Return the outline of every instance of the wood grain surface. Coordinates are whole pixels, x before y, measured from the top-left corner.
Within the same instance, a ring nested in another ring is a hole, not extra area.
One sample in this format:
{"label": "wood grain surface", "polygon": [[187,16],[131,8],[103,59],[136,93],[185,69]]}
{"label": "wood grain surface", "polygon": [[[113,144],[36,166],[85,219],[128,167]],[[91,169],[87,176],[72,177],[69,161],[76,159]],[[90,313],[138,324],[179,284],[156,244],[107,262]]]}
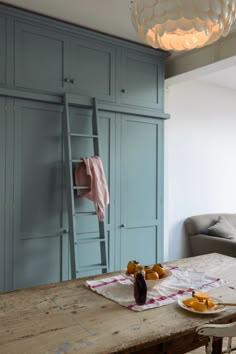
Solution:
{"label": "wood grain surface", "polygon": [[[0,354],[59,354],[68,353],[72,354],[79,353],[93,354],[124,353],[167,353],[172,354],[185,353],[207,343],[205,338],[199,338],[195,331],[197,327],[205,323],[226,323],[236,319],[236,307],[226,307],[226,311],[212,315],[202,315],[191,313],[179,307],[176,303],[141,312],[132,311],[87,289],[84,285],[86,278],[68,281],[14,291],[0,295]],[[195,269],[204,270],[207,275],[222,278],[225,282],[225,286],[211,290],[209,293],[225,302],[236,302],[236,258],[213,253],[206,255],[178,260],[170,264],[182,267],[191,267]],[[116,273],[109,273],[108,276]]]}

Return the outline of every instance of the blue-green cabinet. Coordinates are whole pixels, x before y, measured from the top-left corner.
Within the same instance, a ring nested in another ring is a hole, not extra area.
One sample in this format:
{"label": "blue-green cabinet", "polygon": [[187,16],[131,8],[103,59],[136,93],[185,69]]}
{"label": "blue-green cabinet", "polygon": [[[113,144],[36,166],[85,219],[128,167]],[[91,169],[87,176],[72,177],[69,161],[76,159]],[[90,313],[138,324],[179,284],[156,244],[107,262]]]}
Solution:
{"label": "blue-green cabinet", "polygon": [[116,47],[105,42],[91,39],[91,38],[82,37],[78,40],[70,40],[67,48],[65,62],[65,76],[69,78],[70,84],[70,92],[80,94],[80,95],[95,96],[99,99],[112,102],[115,102],[116,66]]}
{"label": "blue-green cabinet", "polygon": [[5,98],[0,97],[0,172],[1,170],[0,177],[0,197],[1,195],[0,202],[0,291],[4,290],[4,271],[5,267],[4,263],[5,259],[4,253],[5,255],[5,202],[6,204],[5,185],[5,157],[6,152],[5,143],[6,143],[5,138],[6,117],[5,116]]}
{"label": "blue-green cabinet", "polygon": [[5,17],[1,16],[0,17],[0,84],[4,84],[6,81],[6,39],[5,22]]}
{"label": "blue-green cabinet", "polygon": [[32,89],[37,91],[50,92],[62,92],[68,87],[68,83],[65,79],[64,74],[64,40],[63,36],[55,31],[50,30],[30,24],[15,21],[14,25],[15,35],[15,55],[14,60],[15,82],[15,88]]}
{"label": "blue-green cabinet", "polygon": [[148,118],[135,116],[123,115],[121,119],[120,144],[120,215],[118,218],[120,221],[120,236],[118,248],[120,249],[120,264],[118,263],[121,269],[125,267],[129,259],[136,259],[144,264],[150,264],[162,260],[162,209],[161,202],[163,195],[163,188],[162,184],[163,176],[163,170],[162,166],[163,160],[162,144],[163,128],[163,124],[162,120]]}
{"label": "blue-green cabinet", "polygon": [[13,241],[13,275],[12,284],[13,288],[24,287],[61,280],[61,274],[63,266],[63,249],[61,249],[63,233],[63,177],[64,173],[62,155],[63,157],[61,106],[25,100],[16,100],[14,114],[14,201],[13,222],[14,226]]}
{"label": "blue-green cabinet", "polygon": [[119,91],[120,102],[126,105],[130,105],[155,109],[163,109],[164,71],[164,63],[162,59],[150,54],[136,50],[123,48],[121,54],[121,60],[122,64],[121,69],[121,86]]}
{"label": "blue-green cabinet", "polygon": [[[0,162],[2,169],[5,173],[0,174],[0,190],[1,194],[0,209],[0,264],[1,268],[0,277],[0,290],[7,290],[64,280],[70,278],[70,264],[68,235],[66,231],[68,227],[67,208],[65,194],[64,164],[62,130],[62,107],[58,105],[28,100],[12,99],[8,102],[5,110],[5,98],[0,98]],[[109,188],[111,203],[107,206],[105,219],[108,257],[110,270],[114,270],[115,248],[114,228],[115,212],[114,208],[115,192],[115,113],[100,111],[99,116],[99,123],[101,156]],[[78,254],[78,264],[84,265],[98,261],[100,256],[99,244],[86,243],[86,237],[98,234],[98,217],[81,214],[77,220],[78,238],[79,245]],[[91,133],[91,112],[85,109],[71,109],[71,127],[74,132]],[[72,151],[73,157],[91,156],[93,152],[91,140],[75,139],[72,145]],[[77,197],[76,202],[76,209],[82,211],[94,211],[94,204],[85,198]],[[6,142],[5,133],[9,137],[7,159],[6,157]],[[8,211],[6,217],[5,210],[6,203]],[[89,273],[84,273],[79,276],[89,275]],[[8,111],[8,127],[6,116]]]}
{"label": "blue-green cabinet", "polygon": [[[66,92],[74,95],[98,97],[98,107],[101,156],[109,187],[110,203],[106,208],[105,222],[109,271],[118,270],[125,267],[129,259],[137,259],[145,264],[162,260],[163,214],[163,119],[157,117],[167,118],[163,104],[164,82],[164,62],[166,54],[115,38],[30,13],[0,5],[0,166],[1,170],[0,181],[0,291],[63,280],[70,278],[70,265],[66,198],[65,198],[64,159],[62,132],[62,112],[61,97]],[[98,234],[97,216],[80,214],[77,220],[78,264],[82,266],[92,263],[100,263],[99,244],[88,243],[87,239]],[[72,130],[87,134],[91,134],[91,112],[83,108],[72,108],[71,112]],[[72,154],[74,159],[93,155],[92,141],[88,139],[79,139],[72,142]],[[95,206],[88,199],[77,197],[75,205],[78,210],[91,211]]]}

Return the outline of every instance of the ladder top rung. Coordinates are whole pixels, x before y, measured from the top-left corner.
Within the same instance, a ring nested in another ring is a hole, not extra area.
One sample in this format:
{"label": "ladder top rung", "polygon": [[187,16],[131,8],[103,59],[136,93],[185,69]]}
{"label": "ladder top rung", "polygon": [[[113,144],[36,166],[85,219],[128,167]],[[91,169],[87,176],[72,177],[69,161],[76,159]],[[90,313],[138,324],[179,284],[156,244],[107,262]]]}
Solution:
{"label": "ladder top rung", "polygon": [[98,139],[98,135],[88,134],[73,133],[69,133],[70,136],[75,137],[90,138],[94,138]]}

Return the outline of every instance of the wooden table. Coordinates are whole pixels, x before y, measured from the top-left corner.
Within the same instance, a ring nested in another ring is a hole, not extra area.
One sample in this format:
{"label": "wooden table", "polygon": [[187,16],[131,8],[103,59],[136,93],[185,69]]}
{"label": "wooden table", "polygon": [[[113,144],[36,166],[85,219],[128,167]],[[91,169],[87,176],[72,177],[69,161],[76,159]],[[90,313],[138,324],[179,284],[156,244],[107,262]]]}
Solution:
{"label": "wooden table", "polygon": [[[195,331],[197,326],[207,323],[224,323],[236,320],[236,307],[227,307],[226,311],[212,315],[200,315],[191,313],[179,307],[176,303],[141,312],[132,311],[118,304],[99,295],[84,287],[85,278],[78,280],[68,281],[19,290],[0,295],[0,354],[41,354],[86,353],[90,354],[125,353],[138,353],[142,354],[163,353],[175,354],[187,352],[205,344],[207,338],[199,338]],[[183,259],[170,263],[182,267],[190,267],[202,269],[209,275],[222,278],[225,282],[225,286],[210,291],[211,294],[228,302],[236,302],[236,258],[213,253],[213,254]]]}

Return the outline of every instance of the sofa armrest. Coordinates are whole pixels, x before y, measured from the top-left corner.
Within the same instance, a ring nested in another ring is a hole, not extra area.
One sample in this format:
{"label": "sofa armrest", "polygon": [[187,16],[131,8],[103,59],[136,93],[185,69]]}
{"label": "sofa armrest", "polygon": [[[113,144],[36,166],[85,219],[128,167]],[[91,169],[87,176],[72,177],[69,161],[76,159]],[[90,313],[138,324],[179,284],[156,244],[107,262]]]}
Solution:
{"label": "sofa armrest", "polygon": [[215,237],[210,235],[202,234],[197,234],[199,235],[190,236],[190,244],[193,257],[194,256],[211,253],[215,252],[234,257],[236,257],[236,238],[231,239],[227,239],[219,237]]}

